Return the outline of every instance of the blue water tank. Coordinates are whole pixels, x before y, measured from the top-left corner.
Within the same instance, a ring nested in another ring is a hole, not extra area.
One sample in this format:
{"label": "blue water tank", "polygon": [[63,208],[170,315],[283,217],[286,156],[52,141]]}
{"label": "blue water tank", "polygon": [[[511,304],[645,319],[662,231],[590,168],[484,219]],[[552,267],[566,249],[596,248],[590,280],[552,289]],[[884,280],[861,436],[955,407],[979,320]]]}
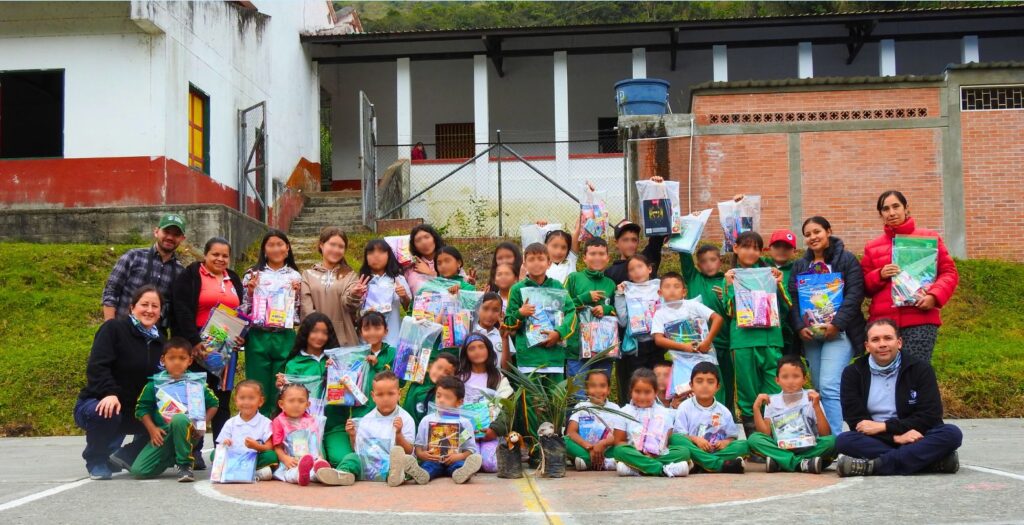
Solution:
{"label": "blue water tank", "polygon": [[646,79],[629,79],[620,81],[615,84],[616,98],[619,115],[661,115],[666,113],[670,83],[666,80],[645,78]]}

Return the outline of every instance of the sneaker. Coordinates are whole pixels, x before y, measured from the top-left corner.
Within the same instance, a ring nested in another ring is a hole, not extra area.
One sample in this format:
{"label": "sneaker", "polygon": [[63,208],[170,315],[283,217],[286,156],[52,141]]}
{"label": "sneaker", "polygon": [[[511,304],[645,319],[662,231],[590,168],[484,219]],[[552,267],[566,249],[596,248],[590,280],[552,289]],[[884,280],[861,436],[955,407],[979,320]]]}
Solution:
{"label": "sneaker", "polygon": [[197,471],[203,471],[207,469],[206,463],[201,451],[196,451],[199,452],[195,454],[193,464],[193,469]]}
{"label": "sneaker", "polygon": [[775,460],[769,457],[765,457],[765,465],[766,473],[778,473],[781,469],[779,463]]}
{"label": "sneaker", "polygon": [[474,453],[464,460],[463,466],[455,470],[452,474],[452,478],[455,484],[463,484],[470,480],[480,469],[482,465],[482,455]]}
{"label": "sneaker", "polygon": [[298,475],[297,484],[301,486],[308,486],[310,482],[311,478],[310,474],[315,462],[314,458],[310,455],[306,455],[299,459],[297,468],[298,470]]}
{"label": "sneaker", "polygon": [[322,484],[332,486],[350,486],[354,484],[355,480],[355,476],[351,473],[334,469],[328,465],[327,467],[314,469],[316,477]]}
{"label": "sneaker", "polygon": [[257,470],[255,474],[255,478],[259,481],[271,481],[273,478],[273,469],[268,466],[262,468]]}
{"label": "sneaker", "polygon": [[99,464],[89,469],[89,476],[91,480],[110,480],[112,477],[112,472],[107,464]]}
{"label": "sneaker", "polygon": [[113,467],[112,472],[124,470],[125,471],[131,471],[131,463],[119,455],[120,449],[118,451],[112,454],[108,458],[108,463]]}
{"label": "sneaker", "polygon": [[632,476],[638,476],[641,474],[639,472],[630,466],[622,462],[617,462],[616,466],[616,470],[619,476],[627,477]]}
{"label": "sneaker", "polygon": [[946,457],[932,465],[930,471],[936,473],[946,473],[951,474],[956,473],[959,469],[958,451],[954,451]]}
{"label": "sneaker", "polygon": [[812,458],[801,460],[799,468],[801,472],[816,474],[821,474],[823,470],[823,460],[819,457]]}
{"label": "sneaker", "polygon": [[670,464],[663,467],[663,472],[668,478],[683,477],[688,476],[690,468],[689,460]]}
{"label": "sneaker", "polygon": [[415,457],[411,456],[406,456],[405,461],[405,468],[404,472],[416,482],[417,484],[422,485],[429,483],[430,479],[429,473],[419,465]]}
{"label": "sneaker", "polygon": [[585,471],[589,470],[583,458],[578,457],[574,459],[574,464],[576,471]]}
{"label": "sneaker", "polygon": [[187,465],[179,465],[177,468],[177,482],[192,482],[195,480],[193,472]]}
{"label": "sneaker", "polygon": [[733,459],[724,461],[721,470],[722,473],[737,474],[743,474],[745,471],[744,459],[740,458]]}
{"label": "sneaker", "polygon": [[875,464],[873,460],[854,458],[844,455],[837,461],[837,470],[840,477],[861,476],[869,476],[873,474]]}
{"label": "sneaker", "polygon": [[396,487],[402,485],[406,478],[405,465],[406,467],[406,455],[403,448],[398,446],[393,446],[390,451],[389,458],[389,471],[386,479],[388,487]]}
{"label": "sneaker", "polygon": [[610,458],[605,458],[604,463],[604,470],[609,471],[615,470],[616,468],[616,463],[614,459]]}

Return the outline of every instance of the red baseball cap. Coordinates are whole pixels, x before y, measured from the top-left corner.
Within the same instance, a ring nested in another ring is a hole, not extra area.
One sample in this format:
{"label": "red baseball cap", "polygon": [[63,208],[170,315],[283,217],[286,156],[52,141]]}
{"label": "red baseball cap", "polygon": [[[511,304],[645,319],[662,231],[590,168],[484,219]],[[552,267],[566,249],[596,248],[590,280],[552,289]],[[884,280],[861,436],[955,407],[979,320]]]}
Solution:
{"label": "red baseball cap", "polygon": [[773,246],[776,242],[780,242],[790,245],[793,249],[797,249],[796,237],[790,230],[782,229],[773,232],[770,239],[769,246]]}

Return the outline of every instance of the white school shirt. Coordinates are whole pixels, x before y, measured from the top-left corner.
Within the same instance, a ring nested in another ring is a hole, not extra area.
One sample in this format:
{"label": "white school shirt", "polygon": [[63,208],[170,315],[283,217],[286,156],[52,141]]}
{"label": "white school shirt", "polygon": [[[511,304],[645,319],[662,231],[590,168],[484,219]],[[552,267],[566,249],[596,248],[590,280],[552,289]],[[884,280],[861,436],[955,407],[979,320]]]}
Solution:
{"label": "white school shirt", "polygon": [[665,334],[665,326],[675,321],[690,318],[690,319],[697,318],[705,319],[708,323],[710,329],[710,321],[711,317],[714,312],[709,308],[700,302],[695,300],[684,300],[676,302],[668,302],[662,303],[653,317],[652,322],[651,334]]}
{"label": "white school shirt", "polygon": [[270,442],[272,435],[271,424],[271,420],[262,414],[257,412],[255,416],[247,422],[240,415],[236,415],[227,420],[223,426],[217,440],[217,444],[222,444],[226,440],[231,440],[231,449],[246,449],[245,442],[245,438],[251,438],[256,441],[266,443]]}
{"label": "white school shirt", "polygon": [[375,418],[383,418],[391,420],[399,417],[402,421],[402,428],[401,433],[408,443],[413,443],[415,439],[415,422],[411,415],[400,406],[396,406],[395,410],[390,414],[386,416],[381,414],[376,407],[362,417]]}
{"label": "white school shirt", "polygon": [[726,439],[734,439],[738,437],[738,430],[730,411],[721,403],[716,401],[709,407],[704,407],[698,403],[696,397],[691,397],[681,403],[676,412],[676,417],[673,429],[677,434],[701,437],[713,444]]}
{"label": "white school shirt", "polygon": [[578,259],[576,254],[570,251],[565,259],[560,263],[552,263],[549,267],[546,273],[546,276],[553,279],[563,285],[569,274],[577,271],[577,265]]}
{"label": "white school shirt", "polygon": [[[615,429],[624,426],[619,421],[620,417],[614,414],[597,410],[589,411],[584,409],[591,407],[598,406],[588,400],[576,404],[576,410],[570,417],[569,422],[575,421],[579,426],[579,435],[589,442],[594,443],[603,438],[605,432],[612,433]],[[602,408],[620,411],[622,410],[618,405],[610,401],[606,401]],[[592,435],[596,437],[592,442],[587,435]]]}
{"label": "white school shirt", "polygon": [[495,351],[496,357],[496,365],[500,370],[501,366],[500,363],[502,352],[502,338],[497,325],[490,330],[486,330],[476,322],[473,323],[473,332],[477,332],[485,336],[491,343]]}

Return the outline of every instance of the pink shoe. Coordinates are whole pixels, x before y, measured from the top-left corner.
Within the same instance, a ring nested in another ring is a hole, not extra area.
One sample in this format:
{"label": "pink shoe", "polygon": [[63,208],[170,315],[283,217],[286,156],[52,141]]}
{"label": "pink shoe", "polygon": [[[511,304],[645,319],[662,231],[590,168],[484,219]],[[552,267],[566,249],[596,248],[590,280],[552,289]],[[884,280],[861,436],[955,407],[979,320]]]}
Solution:
{"label": "pink shoe", "polygon": [[314,458],[310,455],[306,455],[301,458],[298,463],[298,486],[308,486],[310,482],[310,473],[314,465]]}

